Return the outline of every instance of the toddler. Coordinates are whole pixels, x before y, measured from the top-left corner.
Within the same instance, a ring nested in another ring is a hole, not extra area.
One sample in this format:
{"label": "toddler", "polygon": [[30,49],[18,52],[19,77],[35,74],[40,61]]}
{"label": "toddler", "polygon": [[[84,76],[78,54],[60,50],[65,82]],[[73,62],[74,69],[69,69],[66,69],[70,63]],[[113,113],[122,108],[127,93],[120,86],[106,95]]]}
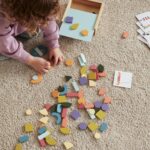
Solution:
{"label": "toddler", "polygon": [[[42,73],[48,72],[52,64],[56,65],[63,61],[63,55],[60,49],[59,48],[59,30],[55,20],[56,14],[58,13],[59,9],[59,5],[58,0],[0,0],[0,54],[4,55],[5,56],[13,58],[19,61],[28,65],[37,71],[37,72]],[[36,33],[35,32],[39,29],[41,29],[43,33],[43,37],[49,49],[49,61],[39,57],[35,57],[30,54],[24,50],[23,45],[22,43],[16,40],[15,36],[16,36],[26,31],[31,34],[31,35]]]}

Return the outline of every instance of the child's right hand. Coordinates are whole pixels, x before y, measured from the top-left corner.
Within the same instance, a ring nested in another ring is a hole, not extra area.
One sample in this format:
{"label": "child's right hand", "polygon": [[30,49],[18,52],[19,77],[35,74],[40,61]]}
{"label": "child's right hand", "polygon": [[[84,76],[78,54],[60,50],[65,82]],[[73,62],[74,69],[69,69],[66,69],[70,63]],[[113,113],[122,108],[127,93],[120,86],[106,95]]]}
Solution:
{"label": "child's right hand", "polygon": [[28,60],[27,61],[27,65],[29,65],[31,67],[39,73],[47,73],[48,71],[51,67],[50,62],[42,58],[30,56]]}

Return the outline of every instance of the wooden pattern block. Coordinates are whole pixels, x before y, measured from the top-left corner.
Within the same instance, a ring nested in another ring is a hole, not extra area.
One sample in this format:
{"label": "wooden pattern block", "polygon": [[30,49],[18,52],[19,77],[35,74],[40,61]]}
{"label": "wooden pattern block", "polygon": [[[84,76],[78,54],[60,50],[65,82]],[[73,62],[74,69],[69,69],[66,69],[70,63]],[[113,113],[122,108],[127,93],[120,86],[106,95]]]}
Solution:
{"label": "wooden pattern block", "polygon": [[47,128],[44,126],[38,129],[38,134],[40,135],[47,131]]}
{"label": "wooden pattern block", "polygon": [[70,30],[75,30],[79,27],[79,23],[74,23],[76,24],[72,24],[70,27]]}
{"label": "wooden pattern block", "polygon": [[62,122],[61,127],[66,128],[67,126],[67,117],[64,117],[62,120]]}
{"label": "wooden pattern block", "polygon": [[65,135],[67,135],[71,133],[71,130],[70,129],[66,127],[67,128],[60,128],[60,132]]}
{"label": "wooden pattern block", "polygon": [[74,79],[72,82],[72,85],[75,91],[78,92],[79,92],[79,87],[76,81]]}
{"label": "wooden pattern block", "polygon": [[47,103],[45,105],[44,103],[44,107],[48,112],[50,110],[51,106],[51,104]]}
{"label": "wooden pattern block", "polygon": [[81,75],[86,74],[87,74],[87,66],[84,66],[80,68],[80,73]]}
{"label": "wooden pattern block", "polygon": [[96,82],[92,80],[89,80],[89,86],[91,87],[95,87],[96,86]]}
{"label": "wooden pattern block", "polygon": [[125,30],[122,34],[122,38],[126,39],[129,35],[130,34],[126,31]]}
{"label": "wooden pattern block", "polygon": [[90,66],[89,69],[93,71],[93,72],[97,72],[97,65],[94,64]]}
{"label": "wooden pattern block", "polygon": [[[43,79],[43,78],[42,74],[37,74],[37,78],[34,77],[31,81],[32,84],[36,84],[40,83]],[[35,80],[34,81],[34,79],[35,79]]]}
{"label": "wooden pattern block", "polygon": [[46,137],[45,140],[48,145],[53,146],[57,144],[57,141],[49,135],[49,136]]}
{"label": "wooden pattern block", "polygon": [[29,115],[27,116],[32,115],[32,110],[31,109],[27,109],[25,113],[27,114],[25,115]]}
{"label": "wooden pattern block", "polygon": [[95,115],[95,110],[93,109],[87,109],[87,111],[91,119],[95,119],[96,118]]}
{"label": "wooden pattern block", "polygon": [[53,96],[51,97],[57,98],[59,96],[59,92],[57,90],[53,90],[55,91],[52,91],[51,95]]}
{"label": "wooden pattern block", "polygon": [[63,108],[62,111],[62,115],[61,113],[62,118],[66,117],[67,115],[67,108]]}
{"label": "wooden pattern block", "polygon": [[38,140],[41,147],[46,147],[46,143],[44,139],[40,139],[42,140]]}
{"label": "wooden pattern block", "polygon": [[78,109],[85,109],[85,108],[84,104],[78,104],[77,108],[78,106]]}
{"label": "wooden pattern block", "polygon": [[79,33],[83,36],[88,36],[89,32],[87,29],[84,29]]}
{"label": "wooden pattern block", "polygon": [[70,92],[66,94],[66,96],[71,98],[78,97],[78,92]]}
{"label": "wooden pattern block", "polygon": [[74,62],[72,59],[66,59],[65,61],[65,65],[68,66],[72,66]]}
{"label": "wooden pattern block", "polygon": [[92,132],[97,130],[98,128],[98,124],[94,122],[90,122],[88,125],[89,130],[92,131]]}
{"label": "wooden pattern block", "polygon": [[23,135],[19,137],[19,141],[20,143],[24,143],[28,141],[29,141],[29,136],[27,135]]}
{"label": "wooden pattern block", "polygon": [[22,150],[22,144],[20,143],[18,144],[16,144],[15,149],[16,150]]}
{"label": "wooden pattern block", "polygon": [[86,109],[90,109],[94,108],[94,104],[89,102],[86,102],[84,106],[85,106]]}
{"label": "wooden pattern block", "polygon": [[79,98],[78,100],[78,104],[81,104],[85,105],[86,101],[85,98]]}
{"label": "wooden pattern block", "polygon": [[100,77],[106,77],[107,75],[108,74],[104,71],[100,73],[98,73],[99,78]]}
{"label": "wooden pattern block", "polygon": [[65,89],[61,92],[60,91],[60,95],[66,95],[68,90],[67,84],[66,86],[65,84],[63,88]]}
{"label": "wooden pattern block", "polygon": [[106,112],[105,112],[101,110],[100,110],[96,113],[96,117],[101,120],[105,119],[106,115]]}
{"label": "wooden pattern block", "polygon": [[67,141],[66,140],[63,144],[66,150],[71,149],[69,148],[73,148],[73,144]]}
{"label": "wooden pattern block", "polygon": [[24,125],[24,129],[26,133],[33,132],[34,130],[33,125],[31,123],[27,123]]}
{"label": "wooden pattern block", "polygon": [[60,113],[61,113],[62,109],[62,105],[61,104],[57,104],[57,112]]}
{"label": "wooden pattern block", "polygon": [[108,128],[108,127],[107,123],[103,122],[100,126],[99,130],[101,131],[99,132],[105,132]]}
{"label": "wooden pattern block", "polygon": [[106,89],[104,88],[100,88],[98,93],[100,97],[101,96],[104,96],[106,93]]}
{"label": "wooden pattern block", "polygon": [[42,134],[38,136],[38,140],[41,140],[45,138],[49,135],[51,134],[49,133],[51,132],[47,131]]}
{"label": "wooden pattern block", "polygon": [[56,124],[61,124],[62,118],[61,120],[61,115],[60,114],[56,112],[53,112],[50,114],[56,118]]}
{"label": "wooden pattern block", "polygon": [[106,96],[107,97],[105,97],[103,102],[106,104],[111,104],[112,100],[111,98]]}
{"label": "wooden pattern block", "polygon": [[39,113],[45,116],[49,115],[48,114],[48,110],[47,112],[46,108],[45,108],[41,110],[39,110]]}
{"label": "wooden pattern block", "polygon": [[96,139],[100,139],[101,136],[100,133],[96,132],[94,135],[95,140]]}
{"label": "wooden pattern block", "polygon": [[63,103],[67,101],[66,98],[66,96],[58,96],[58,103]]}
{"label": "wooden pattern block", "polygon": [[92,70],[88,75],[88,79],[91,80],[96,80],[96,72],[92,72]]}
{"label": "wooden pattern block", "polygon": [[47,124],[49,119],[48,117],[42,117],[39,121],[44,124]]}

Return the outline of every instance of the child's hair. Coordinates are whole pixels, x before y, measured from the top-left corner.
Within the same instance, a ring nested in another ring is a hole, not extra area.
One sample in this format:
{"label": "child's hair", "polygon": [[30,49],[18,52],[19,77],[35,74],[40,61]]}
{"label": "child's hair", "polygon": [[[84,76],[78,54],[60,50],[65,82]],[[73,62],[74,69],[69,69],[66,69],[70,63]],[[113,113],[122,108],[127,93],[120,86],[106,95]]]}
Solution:
{"label": "child's hair", "polygon": [[54,16],[58,13],[59,9],[59,4],[58,0],[1,0],[1,9],[11,18],[13,18],[22,25],[26,27],[27,27],[28,30],[34,32],[37,28],[38,24],[46,25],[50,17]]}

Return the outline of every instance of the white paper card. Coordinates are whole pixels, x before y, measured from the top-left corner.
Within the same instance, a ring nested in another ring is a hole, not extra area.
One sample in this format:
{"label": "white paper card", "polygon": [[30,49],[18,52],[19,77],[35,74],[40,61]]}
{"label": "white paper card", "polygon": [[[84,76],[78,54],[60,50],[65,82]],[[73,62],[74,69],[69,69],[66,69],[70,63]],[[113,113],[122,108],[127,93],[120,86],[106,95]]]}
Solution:
{"label": "white paper card", "polygon": [[115,71],[114,80],[113,85],[115,86],[127,88],[131,88],[132,80],[132,78],[133,74],[129,72],[117,71]]}

